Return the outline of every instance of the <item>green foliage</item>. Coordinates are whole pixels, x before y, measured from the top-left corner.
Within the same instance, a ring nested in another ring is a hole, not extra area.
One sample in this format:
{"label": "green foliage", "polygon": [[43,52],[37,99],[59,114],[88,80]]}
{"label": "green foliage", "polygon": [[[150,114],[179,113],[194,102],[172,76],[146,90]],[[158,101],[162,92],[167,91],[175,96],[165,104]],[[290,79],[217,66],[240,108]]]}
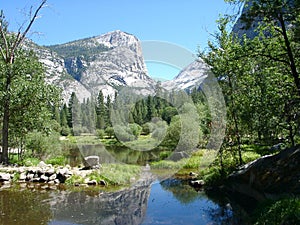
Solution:
{"label": "green foliage", "polygon": [[133,178],[137,178],[140,174],[140,166],[121,164],[102,164],[100,171],[101,178],[105,178],[103,179],[109,183],[107,184],[118,185],[126,185],[130,184],[130,180]]}
{"label": "green foliage", "polygon": [[40,160],[39,158],[29,157],[25,157],[25,158],[21,163],[22,165],[27,166],[37,166],[39,164]]}
{"label": "green foliage", "polygon": [[84,178],[81,176],[77,175],[73,175],[68,178],[67,179],[65,182],[66,185],[71,185],[80,184],[84,183]]}
{"label": "green foliage", "polygon": [[106,133],[105,132],[103,129],[98,129],[96,130],[97,136],[98,137],[101,139],[103,139],[104,138]]}
{"label": "green foliage", "polygon": [[26,137],[26,149],[31,151],[26,153],[28,155],[42,159],[43,158],[47,158],[53,156],[51,155],[56,155],[61,153],[61,145],[59,141],[59,137],[56,133],[50,134],[48,135],[38,131],[36,131],[29,133]]}
{"label": "green foliage", "polygon": [[278,201],[272,203],[268,205],[258,209],[255,214],[255,215],[259,216],[258,217],[255,224],[259,225],[260,224],[270,224],[274,225],[289,224],[299,224],[300,222],[300,199],[298,198],[288,198],[286,199],[282,199]]}
{"label": "green foliage", "polygon": [[114,135],[114,128],[109,126],[109,128],[108,126],[105,130],[106,135],[110,137],[111,139]]}
{"label": "green foliage", "polygon": [[52,157],[46,160],[45,163],[54,165],[58,165],[62,166],[66,165],[67,161],[67,160],[66,156],[60,155],[58,156]]}

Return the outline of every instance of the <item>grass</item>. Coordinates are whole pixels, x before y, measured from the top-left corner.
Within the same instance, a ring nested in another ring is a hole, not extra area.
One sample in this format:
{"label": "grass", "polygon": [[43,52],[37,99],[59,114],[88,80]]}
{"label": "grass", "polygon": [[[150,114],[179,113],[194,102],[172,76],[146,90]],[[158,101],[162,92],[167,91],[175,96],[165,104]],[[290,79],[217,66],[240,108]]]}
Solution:
{"label": "grass", "polygon": [[91,173],[86,176],[88,177],[84,177],[77,175],[73,175],[69,178],[66,180],[66,184],[69,185],[73,185],[77,183],[80,184],[84,183],[85,179],[94,180],[95,180],[99,183],[102,179],[103,180],[105,181],[107,185],[125,186],[130,184],[132,179],[136,179],[140,176],[141,169],[139,166],[123,164],[102,164],[101,168],[99,170],[95,170]]}

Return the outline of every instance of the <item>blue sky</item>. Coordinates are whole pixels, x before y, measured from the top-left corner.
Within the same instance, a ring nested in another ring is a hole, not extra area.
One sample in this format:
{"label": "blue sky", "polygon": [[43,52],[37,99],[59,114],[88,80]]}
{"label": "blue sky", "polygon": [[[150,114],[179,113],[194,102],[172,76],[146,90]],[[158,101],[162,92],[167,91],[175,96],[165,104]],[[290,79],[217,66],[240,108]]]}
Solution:
{"label": "blue sky", "polygon": [[[43,8],[40,14],[41,18],[37,20],[31,30],[29,37],[37,43],[41,45],[49,45],[65,43],[70,41],[88,37],[95,36],[114,30],[121,30],[133,34],[142,41],[151,40],[164,41],[181,46],[196,54],[198,48],[205,48],[211,32],[217,31],[216,20],[220,14],[232,13],[233,8],[222,0],[205,1],[201,0],[122,0],[48,0],[47,7]],[[10,24],[10,29],[14,31],[22,24],[27,17],[23,13],[29,11],[31,5],[36,7],[40,1],[36,0],[0,0],[0,7],[4,12]],[[169,79],[177,75],[179,69],[157,63],[147,63],[148,70],[150,75],[163,77]]]}

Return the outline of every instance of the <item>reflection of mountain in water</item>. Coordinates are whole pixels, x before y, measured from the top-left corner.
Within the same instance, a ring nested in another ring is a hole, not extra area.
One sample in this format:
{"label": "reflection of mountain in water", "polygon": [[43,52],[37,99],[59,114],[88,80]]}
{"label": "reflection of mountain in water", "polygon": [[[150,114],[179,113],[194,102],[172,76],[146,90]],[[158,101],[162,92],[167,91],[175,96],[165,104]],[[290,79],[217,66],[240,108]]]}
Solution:
{"label": "reflection of mountain in water", "polygon": [[122,224],[134,225],[141,224],[146,212],[148,199],[149,197],[151,184],[154,179],[150,173],[144,172],[142,177],[133,187],[123,190],[111,193],[99,193],[98,196],[90,196],[84,192],[61,192],[60,195],[55,198],[51,207],[54,220],[51,224],[68,224],[68,222],[79,224],[89,225],[94,224],[115,224],[117,225]]}

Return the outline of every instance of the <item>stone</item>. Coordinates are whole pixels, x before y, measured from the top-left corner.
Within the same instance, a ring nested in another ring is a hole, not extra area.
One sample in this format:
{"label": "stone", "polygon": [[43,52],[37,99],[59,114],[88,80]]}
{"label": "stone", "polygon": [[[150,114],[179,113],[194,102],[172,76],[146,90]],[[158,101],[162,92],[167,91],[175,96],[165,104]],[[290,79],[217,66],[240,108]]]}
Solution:
{"label": "stone", "polygon": [[47,164],[43,161],[40,161],[38,165],[37,166],[41,168],[47,167],[49,165]]}
{"label": "stone", "polygon": [[190,176],[194,177],[198,175],[197,173],[191,171],[189,174],[189,176]]}
{"label": "stone", "polygon": [[58,173],[64,176],[64,175],[69,174],[69,170],[66,168],[60,168],[58,171]]}
{"label": "stone", "polygon": [[49,177],[49,181],[53,181],[57,178],[57,174],[54,173],[54,174]]}
{"label": "stone", "polygon": [[27,180],[32,180],[34,178],[34,174],[30,173],[28,173],[26,177]]}
{"label": "stone", "polygon": [[44,181],[48,181],[49,179],[49,177],[45,175],[42,175],[40,178],[41,182]]}
{"label": "stone", "polygon": [[99,168],[100,164],[99,156],[88,156],[84,158],[84,164],[85,168]]}
{"label": "stone", "polygon": [[89,185],[97,185],[97,181],[95,180],[90,180],[86,183]]}
{"label": "stone", "polygon": [[58,179],[56,179],[54,180],[55,184],[59,184],[60,182],[60,180]]}
{"label": "stone", "polygon": [[49,176],[49,177],[55,173],[55,171],[53,167],[48,168],[45,172],[45,175]]}
{"label": "stone", "polygon": [[48,180],[48,184],[52,185],[55,184],[54,180],[50,180],[49,182]]}
{"label": "stone", "polygon": [[204,180],[196,180],[194,181],[190,181],[190,184],[194,187],[203,187],[205,184]]}
{"label": "stone", "polygon": [[107,184],[105,180],[101,180],[98,182],[99,184],[100,185],[106,186]]}
{"label": "stone", "polygon": [[188,158],[190,156],[185,152],[173,152],[173,153],[168,159],[176,162],[177,161],[178,161],[184,158]]}
{"label": "stone", "polygon": [[27,177],[25,173],[21,173],[19,177],[19,180],[25,180]]}
{"label": "stone", "polygon": [[11,175],[8,173],[0,173],[0,181],[5,182],[6,181],[10,181],[11,179]]}
{"label": "stone", "polygon": [[272,155],[264,156],[241,167],[236,171],[230,175],[226,181],[226,189],[231,192],[243,194],[251,197],[259,201],[263,201],[267,199],[272,199],[274,195],[278,197],[289,195],[291,196],[300,194],[300,183],[298,180],[300,176],[300,145],[282,150],[278,154]]}

